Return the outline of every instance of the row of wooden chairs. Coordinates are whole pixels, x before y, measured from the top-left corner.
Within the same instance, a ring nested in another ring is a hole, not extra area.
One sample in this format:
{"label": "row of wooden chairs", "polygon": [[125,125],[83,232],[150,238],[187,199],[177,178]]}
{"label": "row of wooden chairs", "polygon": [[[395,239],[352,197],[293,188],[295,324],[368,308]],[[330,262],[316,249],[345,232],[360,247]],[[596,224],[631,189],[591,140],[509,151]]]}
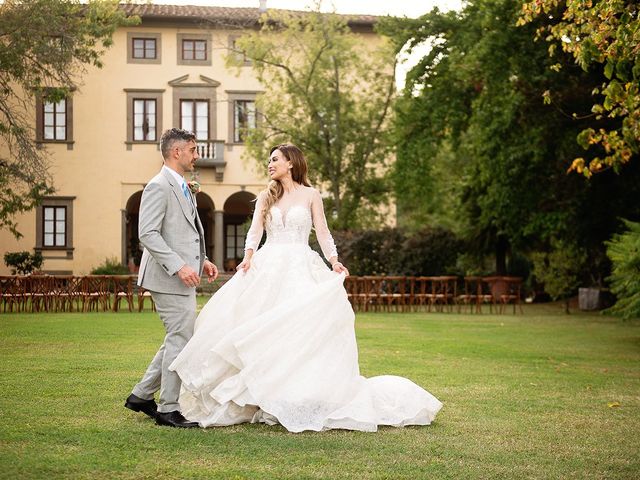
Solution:
{"label": "row of wooden chairs", "polygon": [[127,306],[129,312],[134,311],[134,304],[137,303],[137,311],[143,311],[147,297],[151,302],[151,309],[155,311],[155,306],[149,292],[136,285],[134,281],[135,277],[124,275],[93,275],[83,276],[61,275],[30,275],[26,276],[0,276],[0,297],[2,312],[29,312],[118,311]]}
{"label": "row of wooden chairs", "polygon": [[513,304],[513,313],[518,306],[522,313],[521,297],[522,277],[496,276],[487,277],[467,276],[462,278],[454,276],[351,276],[346,278],[345,285],[349,300],[355,311],[396,311],[401,312],[425,310],[429,311],[451,311],[455,308],[460,312],[467,308],[469,312],[481,313],[483,305],[488,305],[491,312],[503,313],[509,304]]}
{"label": "row of wooden chairs", "polygon": [[[482,305],[488,305],[491,312],[503,313],[508,304],[513,304],[513,313],[518,306],[522,313],[521,296],[522,278],[498,276],[486,277],[469,276],[461,278],[454,276],[351,276],[346,278],[345,285],[349,299],[355,311],[442,311],[457,308],[459,312],[466,308],[471,312],[482,313]],[[11,312],[118,311],[122,309],[122,303],[132,312],[136,302],[138,311],[143,311],[146,299],[150,300],[152,311],[156,308],[149,292],[136,285],[133,276],[102,275],[75,276],[69,275],[32,275],[28,276],[0,276],[0,296],[2,312]]]}

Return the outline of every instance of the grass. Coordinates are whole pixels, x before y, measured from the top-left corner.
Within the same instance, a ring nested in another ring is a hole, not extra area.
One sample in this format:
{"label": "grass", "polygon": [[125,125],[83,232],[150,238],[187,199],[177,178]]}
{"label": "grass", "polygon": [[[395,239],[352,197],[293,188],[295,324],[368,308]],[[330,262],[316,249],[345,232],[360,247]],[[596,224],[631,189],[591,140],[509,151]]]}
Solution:
{"label": "grass", "polygon": [[5,314],[0,317],[0,478],[138,478],[301,478],[378,479],[547,478],[604,479],[640,477],[640,324],[591,314],[564,315],[557,310],[533,306],[524,315],[390,314],[357,314],[361,370],[364,375],[395,374],[411,378],[441,399],[445,406],[431,427],[383,428],[377,433],[337,431],[291,434],[278,426],[248,425],[202,430],[180,430],[157,427],[150,419],[122,408],[123,402],[162,340],[162,327],[154,313]]}

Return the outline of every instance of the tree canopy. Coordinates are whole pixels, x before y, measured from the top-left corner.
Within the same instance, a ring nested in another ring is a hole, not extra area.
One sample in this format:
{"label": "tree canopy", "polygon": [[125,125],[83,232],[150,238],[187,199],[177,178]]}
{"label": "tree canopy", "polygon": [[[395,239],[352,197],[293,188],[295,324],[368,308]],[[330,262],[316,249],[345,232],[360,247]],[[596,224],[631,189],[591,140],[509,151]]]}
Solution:
{"label": "tree canopy", "polygon": [[388,189],[386,172],[390,164],[391,143],[387,133],[395,90],[394,79],[394,54],[383,38],[377,37],[364,41],[351,31],[344,17],[313,11],[300,14],[273,12],[263,16],[260,31],[247,34],[236,42],[238,50],[229,55],[229,64],[250,60],[265,91],[256,100],[259,117],[257,128],[248,131],[245,140],[249,155],[264,169],[269,147],[285,141],[295,143],[304,151],[309,164],[312,180],[328,194],[325,200],[330,222],[337,228],[351,228],[373,223],[381,211],[379,206],[386,202]]}
{"label": "tree canopy", "polygon": [[118,0],[94,0],[83,4],[78,0],[5,0],[0,7],[0,228],[8,228],[16,237],[20,236],[15,219],[16,214],[32,209],[43,195],[54,193],[54,186],[48,171],[47,152],[36,144],[33,116],[36,95],[42,95],[50,102],[56,102],[66,97],[71,90],[79,86],[81,75],[87,66],[101,67],[100,55],[112,44],[112,35],[119,26],[136,22],[136,18],[128,19],[118,8]]}
{"label": "tree canopy", "polygon": [[[601,97],[591,107],[593,122],[579,134],[578,140],[585,150],[596,148],[596,155],[590,159],[581,157],[575,158],[570,168],[588,177],[611,167],[617,172],[634,157],[640,153],[640,4],[626,0],[573,1],[555,0],[535,0],[524,4],[519,24],[523,25],[541,18],[547,21],[537,29],[537,38],[544,37],[550,44],[548,49],[550,56],[556,58],[558,43],[563,51],[570,53],[581,68],[587,71],[597,66],[607,78],[594,88],[588,96]],[[622,121],[609,128],[598,125],[602,118],[621,119]],[[551,103],[555,92],[547,90],[544,97]],[[563,67],[564,62],[560,61],[552,66],[556,71]]]}
{"label": "tree canopy", "polygon": [[[600,281],[604,256],[603,242],[618,226],[616,216],[636,216],[639,212],[634,199],[639,195],[637,167],[629,167],[627,179],[608,172],[588,183],[566,173],[568,165],[582,150],[574,139],[594,120],[586,115],[591,109],[590,94],[605,78],[601,72],[584,70],[574,63],[569,53],[560,51],[554,59],[550,59],[545,45],[532,41],[538,29],[545,26],[547,19],[540,18],[518,27],[522,4],[516,0],[471,0],[461,12],[442,13],[436,9],[417,19],[391,19],[382,27],[393,39],[398,50],[407,44],[409,49],[428,41],[432,49],[408,74],[405,90],[397,103],[397,161],[394,173],[395,188],[403,223],[410,228],[419,228],[425,221],[441,224],[448,218],[456,218],[450,225],[465,237],[477,252],[496,254],[496,272],[505,272],[507,252],[551,251],[561,238],[563,245],[587,250],[589,258],[584,271],[600,272],[594,282]],[[544,91],[554,91],[556,99],[552,105],[544,105]],[[600,119],[601,125],[614,126],[621,119]],[[565,66],[557,73],[550,68],[559,60]]]}

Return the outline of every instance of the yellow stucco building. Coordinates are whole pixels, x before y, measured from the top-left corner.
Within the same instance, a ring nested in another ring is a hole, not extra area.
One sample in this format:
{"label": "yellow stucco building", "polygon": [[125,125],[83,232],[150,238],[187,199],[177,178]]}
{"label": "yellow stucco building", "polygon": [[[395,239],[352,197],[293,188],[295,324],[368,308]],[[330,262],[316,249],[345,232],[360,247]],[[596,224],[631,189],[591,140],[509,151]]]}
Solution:
{"label": "yellow stucco building", "polygon": [[[114,44],[103,56],[103,69],[90,68],[68,99],[57,104],[36,101],[33,116],[37,142],[51,153],[51,170],[56,190],[55,196],[45,198],[39,207],[17,219],[24,237],[17,241],[7,230],[0,231],[0,252],[39,251],[44,257],[43,272],[87,274],[107,258],[117,258],[134,271],[140,254],[137,236],[138,212],[141,194],[146,182],[158,172],[162,164],[158,141],[163,131],[174,126],[193,130],[197,135],[201,158],[197,165],[197,179],[203,188],[197,197],[199,214],[204,223],[208,255],[220,267],[231,267],[234,259],[243,255],[244,225],[251,213],[255,196],[266,184],[265,172],[257,170],[256,162],[243,160],[242,130],[255,123],[255,97],[262,89],[249,64],[241,68],[240,74],[225,67],[225,57],[243,29],[257,28],[260,9],[158,5],[122,6],[142,19],[138,26],[119,29],[114,36]],[[349,25],[367,41],[373,40],[373,16],[349,16]],[[2,262],[0,274],[9,274],[8,268]]]}

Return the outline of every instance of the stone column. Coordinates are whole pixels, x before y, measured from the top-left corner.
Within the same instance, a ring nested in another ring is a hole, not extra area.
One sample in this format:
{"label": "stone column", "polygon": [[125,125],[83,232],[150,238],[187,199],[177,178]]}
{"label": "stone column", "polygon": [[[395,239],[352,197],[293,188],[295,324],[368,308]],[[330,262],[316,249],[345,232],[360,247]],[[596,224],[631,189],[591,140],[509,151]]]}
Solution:
{"label": "stone column", "polygon": [[128,223],[128,215],[127,210],[121,209],[121,263],[126,266],[128,258],[127,257],[127,251],[128,247],[127,243]]}
{"label": "stone column", "polygon": [[214,262],[218,268],[220,272],[224,271],[224,212],[217,209],[214,213]]}

